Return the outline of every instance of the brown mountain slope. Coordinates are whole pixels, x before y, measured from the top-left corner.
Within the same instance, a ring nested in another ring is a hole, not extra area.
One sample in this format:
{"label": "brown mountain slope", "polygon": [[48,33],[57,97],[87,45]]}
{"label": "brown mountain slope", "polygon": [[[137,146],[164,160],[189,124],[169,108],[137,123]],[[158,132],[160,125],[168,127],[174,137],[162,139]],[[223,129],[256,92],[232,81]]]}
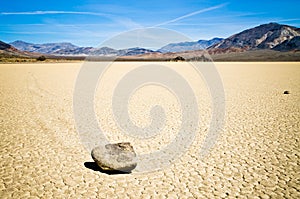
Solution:
{"label": "brown mountain slope", "polygon": [[[237,34],[233,35],[217,44],[216,44],[208,49],[221,49],[236,48],[240,48],[245,50],[262,49],[272,49],[280,51],[282,48],[276,48],[277,46],[283,44],[281,43],[287,42],[291,40],[295,37],[300,36],[300,29],[295,27],[273,23],[268,23],[270,24],[265,24],[243,31]],[[293,46],[290,46],[290,48],[285,47],[285,51],[295,50]]]}
{"label": "brown mountain slope", "polygon": [[4,42],[0,41],[0,57],[20,57],[31,58],[35,58],[41,55],[42,54],[28,52],[26,51],[21,51],[12,46],[11,45]]}

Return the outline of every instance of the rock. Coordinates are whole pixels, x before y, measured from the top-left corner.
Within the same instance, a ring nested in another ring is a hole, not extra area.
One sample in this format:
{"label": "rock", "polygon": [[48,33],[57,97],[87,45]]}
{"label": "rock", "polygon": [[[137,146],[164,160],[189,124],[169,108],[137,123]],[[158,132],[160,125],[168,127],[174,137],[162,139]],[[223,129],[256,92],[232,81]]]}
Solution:
{"label": "rock", "polygon": [[284,94],[290,94],[290,92],[288,91],[284,91],[283,95]]}
{"label": "rock", "polygon": [[100,146],[96,147],[92,150],[91,155],[93,159],[96,163],[102,170],[115,171],[120,171],[128,173],[132,171],[137,165],[136,158],[136,154],[132,146],[129,142],[121,142],[123,143],[108,144],[104,146]]}
{"label": "rock", "polygon": [[181,61],[185,61],[185,59],[183,57],[179,56],[176,57],[171,59],[170,61],[175,61],[176,62]]}

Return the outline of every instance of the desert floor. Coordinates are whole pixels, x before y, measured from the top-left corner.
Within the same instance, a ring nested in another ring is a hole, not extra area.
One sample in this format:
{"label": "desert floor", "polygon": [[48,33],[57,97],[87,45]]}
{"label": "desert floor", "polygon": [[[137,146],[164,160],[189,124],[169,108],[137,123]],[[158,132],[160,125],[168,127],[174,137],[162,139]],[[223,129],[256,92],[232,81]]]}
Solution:
{"label": "desert floor", "polygon": [[[0,148],[1,152],[0,171],[0,198],[236,198],[300,198],[300,148],[299,144],[300,122],[300,62],[296,63],[242,63],[215,63],[223,82],[225,94],[225,121],[223,129],[210,153],[204,157],[199,156],[199,150],[209,127],[212,107],[209,93],[201,77],[186,63],[158,63],[172,68],[184,77],[191,86],[196,95],[200,118],[196,136],[190,148],[170,165],[156,171],[140,172],[134,170],[131,174],[119,174],[111,175],[101,172],[94,166],[90,153],[83,144],[76,128],[73,111],[73,93],[77,76],[83,63],[46,64],[0,64],[0,131],[1,135]],[[141,127],[149,125],[151,121],[150,109],[153,104],[164,107],[166,115],[165,125],[158,135],[146,140],[134,138],[129,135],[123,135],[113,117],[111,101],[114,88],[123,75],[146,62],[114,63],[102,77],[95,93],[95,107],[97,120],[109,142],[130,141],[139,155],[161,150],[165,145],[170,144],[181,124],[180,104],[169,90],[158,85],[146,85],[133,93],[128,104],[128,111],[133,123]],[[282,94],[286,90],[291,92],[287,95]]]}

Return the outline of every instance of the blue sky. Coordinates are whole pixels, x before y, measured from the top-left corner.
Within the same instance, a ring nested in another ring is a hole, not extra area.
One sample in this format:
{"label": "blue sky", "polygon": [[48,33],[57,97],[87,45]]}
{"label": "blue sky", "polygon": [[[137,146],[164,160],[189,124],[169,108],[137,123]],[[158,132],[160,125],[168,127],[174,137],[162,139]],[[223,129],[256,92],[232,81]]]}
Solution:
{"label": "blue sky", "polygon": [[215,37],[227,37],[242,30],[256,26],[263,23],[276,22],[300,27],[300,15],[299,11],[300,5],[300,0],[255,0],[249,1],[231,0],[227,1],[217,0],[190,0],[180,1],[176,0],[168,1],[161,0],[143,1],[120,1],[74,0],[70,1],[56,0],[47,1],[35,0],[16,0],[12,1],[0,0],[0,40],[7,42],[19,40],[35,43],[60,42],[71,42],[80,46],[97,46],[102,42],[122,32],[138,28],[154,27],[165,28],[176,31],[185,35],[193,40],[208,39]]}

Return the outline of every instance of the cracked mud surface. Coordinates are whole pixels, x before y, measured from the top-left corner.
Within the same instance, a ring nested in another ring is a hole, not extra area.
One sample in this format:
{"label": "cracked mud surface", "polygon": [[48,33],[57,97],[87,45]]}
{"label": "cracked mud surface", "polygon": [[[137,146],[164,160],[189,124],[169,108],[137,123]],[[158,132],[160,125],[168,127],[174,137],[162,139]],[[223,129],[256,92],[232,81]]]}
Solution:
{"label": "cracked mud surface", "polygon": [[[226,97],[226,113],[224,130],[220,135],[218,141],[209,155],[201,159],[197,154],[207,128],[209,115],[209,98],[205,92],[198,98],[202,121],[199,127],[199,134],[188,151],[170,166],[164,169],[147,173],[134,172],[126,175],[110,175],[100,172],[93,166],[90,154],[83,146],[77,133],[73,117],[72,102],[74,84],[81,64],[0,64],[0,133],[1,137],[0,186],[0,198],[236,198],[300,198],[300,148],[299,144],[300,122],[300,63],[253,63],[215,63],[223,81]],[[109,104],[110,86],[118,80],[106,78],[107,85],[99,89],[95,108],[100,123],[105,132],[113,132],[106,135],[111,141],[131,141],[138,153],[145,153],[150,150],[158,150],[162,145],[167,144],[174,138],[174,132],[180,125],[178,104],[171,95],[158,88],[149,87],[137,92],[129,106],[129,111],[137,125],[146,126],[150,118],[148,111],[143,112],[138,110],[149,110],[148,103],[159,103],[166,107],[167,115],[165,134],[156,136],[149,144],[118,134],[118,126],[114,123]],[[155,91],[163,97],[153,98],[148,94]],[[195,79],[191,71],[184,71],[191,81]],[[133,63],[119,63],[124,69]],[[175,68],[186,63],[172,63]],[[283,90],[290,90],[290,95],[284,95]],[[139,100],[143,97],[150,100]]]}

